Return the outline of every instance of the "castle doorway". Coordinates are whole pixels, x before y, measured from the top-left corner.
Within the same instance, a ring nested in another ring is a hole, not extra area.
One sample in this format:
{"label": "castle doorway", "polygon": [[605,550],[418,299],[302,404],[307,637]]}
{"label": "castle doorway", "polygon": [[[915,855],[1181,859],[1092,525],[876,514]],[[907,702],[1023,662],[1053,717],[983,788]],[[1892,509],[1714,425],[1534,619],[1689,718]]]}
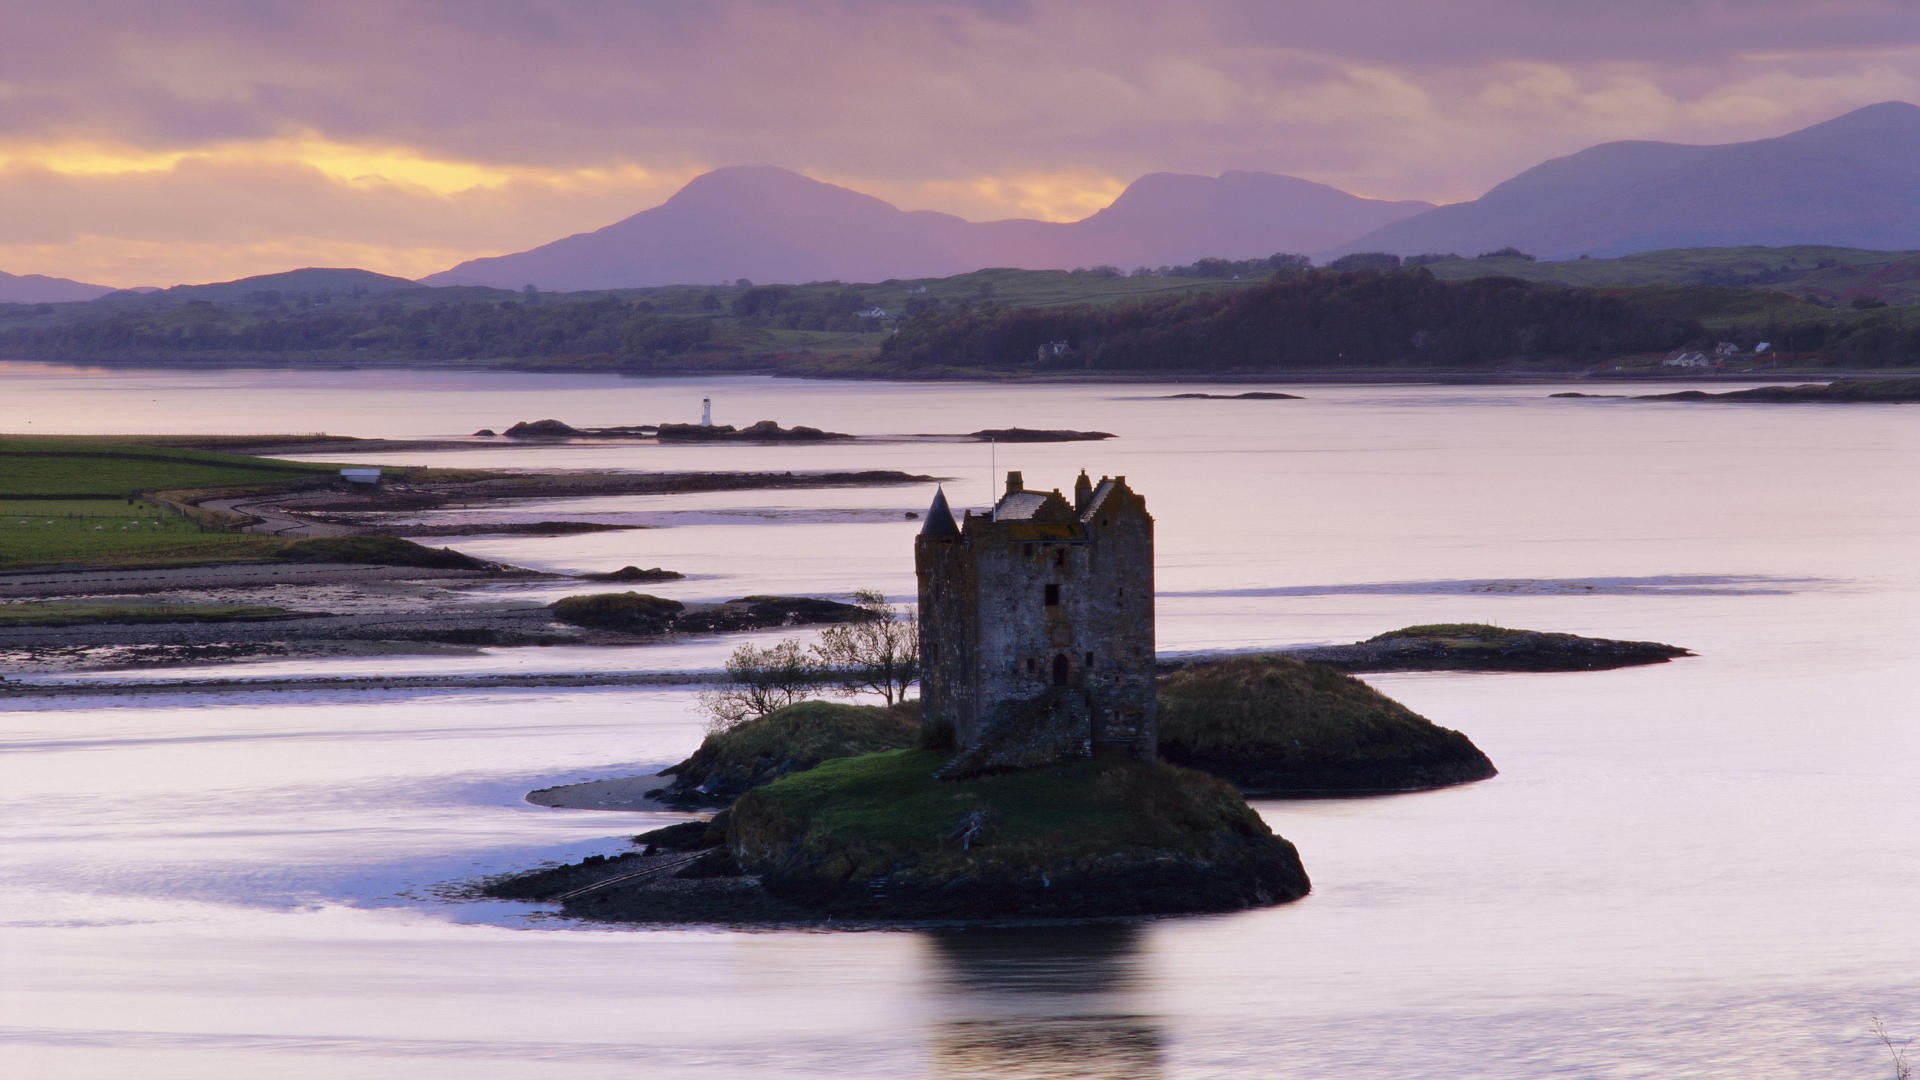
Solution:
{"label": "castle doorway", "polygon": [[1052,677],[1054,685],[1067,685],[1069,672],[1069,661],[1063,653],[1055,656],[1052,665]]}

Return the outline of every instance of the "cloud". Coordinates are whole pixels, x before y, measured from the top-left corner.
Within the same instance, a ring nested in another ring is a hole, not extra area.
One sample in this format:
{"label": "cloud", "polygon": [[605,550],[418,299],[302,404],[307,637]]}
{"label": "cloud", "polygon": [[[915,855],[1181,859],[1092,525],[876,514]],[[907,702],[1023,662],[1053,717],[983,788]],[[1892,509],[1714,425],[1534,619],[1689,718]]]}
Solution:
{"label": "cloud", "polygon": [[317,165],[224,153],[184,157],[161,168],[132,171],[60,172],[36,164],[0,168],[0,205],[7,208],[7,225],[0,233],[0,266],[50,267],[42,272],[116,286],[219,280],[309,265],[352,265],[407,277],[423,276],[468,258],[531,246],[620,219],[640,204],[659,202],[691,177],[625,171],[502,174],[495,183],[451,191],[373,176],[336,175]]}
{"label": "cloud", "polygon": [[[113,236],[133,247],[169,234],[199,251],[179,273],[208,273],[217,236],[236,244],[234,266],[255,266],[267,251],[382,251],[380,267],[419,266],[431,252],[495,253],[609,223],[660,201],[677,180],[723,164],[780,164],[921,208],[979,217],[1078,216],[1115,185],[1147,172],[1251,169],[1290,173],[1377,197],[1461,200],[1545,158],[1621,137],[1717,143],[1777,134],[1880,99],[1920,99],[1920,31],[1906,2],[1877,0],[1619,0],[1603,5],[1510,0],[1350,0],[1073,3],[1069,0],[765,0],[570,2],[526,0],[140,3],[75,0],[13,11],[0,53],[0,266],[15,272],[108,269]],[[62,264],[57,235],[94,238]]]}

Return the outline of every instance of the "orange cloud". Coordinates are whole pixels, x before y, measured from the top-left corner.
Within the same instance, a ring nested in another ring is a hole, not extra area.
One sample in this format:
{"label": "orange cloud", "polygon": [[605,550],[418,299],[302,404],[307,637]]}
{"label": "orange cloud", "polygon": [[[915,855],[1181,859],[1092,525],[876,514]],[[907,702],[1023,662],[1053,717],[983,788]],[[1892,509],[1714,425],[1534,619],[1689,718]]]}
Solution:
{"label": "orange cloud", "polygon": [[992,220],[1018,217],[1060,222],[1080,220],[1108,206],[1125,188],[1127,181],[1095,172],[1065,172],[1061,173],[1027,173],[1008,176],[978,176],[962,180],[930,181],[902,186],[898,202],[908,209],[937,209],[972,220]]}

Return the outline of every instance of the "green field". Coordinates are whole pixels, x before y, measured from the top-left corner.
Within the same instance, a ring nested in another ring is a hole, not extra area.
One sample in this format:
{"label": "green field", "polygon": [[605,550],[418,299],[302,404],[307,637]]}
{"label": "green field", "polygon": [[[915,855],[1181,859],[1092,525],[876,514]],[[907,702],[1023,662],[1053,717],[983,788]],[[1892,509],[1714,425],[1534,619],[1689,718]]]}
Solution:
{"label": "green field", "polygon": [[121,499],[15,499],[0,497],[0,569],[69,564],[100,566],[173,565],[270,558],[281,542],[260,535],[205,529],[169,508],[145,501]]}
{"label": "green field", "polygon": [[87,497],[130,497],[137,493],[175,489],[257,485],[329,473],[327,467],[205,451],[135,446],[97,440],[0,437],[0,499]]}
{"label": "green field", "polygon": [[188,519],[177,508],[134,494],[169,490],[259,486],[324,474],[326,467],[222,453],[132,445],[122,440],[0,436],[0,569],[58,565],[145,566],[273,559],[285,543],[268,537],[208,528]]}
{"label": "green field", "polygon": [[1803,246],[1670,249],[1618,257],[1537,262],[1518,257],[1451,258],[1425,264],[1428,270],[1444,280],[1499,275],[1531,281],[1579,287],[1704,286],[1782,293],[1827,302],[1866,294],[1894,304],[1920,303],[1920,253],[1875,251],[1824,246]]}

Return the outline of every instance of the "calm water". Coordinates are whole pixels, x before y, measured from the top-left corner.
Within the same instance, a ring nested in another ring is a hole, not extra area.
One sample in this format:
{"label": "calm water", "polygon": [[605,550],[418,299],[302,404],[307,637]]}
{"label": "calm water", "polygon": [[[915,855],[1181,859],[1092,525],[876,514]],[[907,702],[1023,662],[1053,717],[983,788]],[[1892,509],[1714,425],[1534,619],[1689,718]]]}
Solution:
{"label": "calm water", "polygon": [[[438,437],[553,415],[579,426],[692,418],[709,392],[721,423],[773,419],[863,434],[954,432],[1004,425],[1099,428],[1121,436],[1108,443],[1005,447],[918,441],[811,447],[537,447],[405,455],[407,462],[525,467],[724,469],[898,468],[944,476],[956,505],[985,503],[994,466],[1065,487],[1077,469],[1128,475],[1158,518],[1161,647],[1168,652],[1350,640],[1412,622],[1471,620],[1676,642],[1702,655],[1660,667],[1582,675],[1401,675],[1370,680],[1436,721],[1468,732],[1504,770],[1487,784],[1393,799],[1260,804],[1275,829],[1298,843],[1317,888],[1306,901],[1269,911],[1126,926],[1018,931],[825,933],[582,929],[519,905],[448,902],[438,890],[474,875],[603,850],[674,816],[545,811],[520,800],[529,787],[659,767],[686,754],[700,734],[688,692],[652,690],[130,698],[40,702],[0,716],[0,1069],[21,1076],[783,1076],[1770,1077],[1890,1075],[1867,1029],[1876,1013],[1899,1035],[1920,1033],[1920,783],[1916,639],[1920,634],[1920,413],[1913,407],[1689,406],[1547,399],[1551,388],[1307,388],[1305,402],[1164,401],[1164,387],[988,387],[343,373],[96,373],[0,367],[0,431],[303,431]],[[557,539],[480,538],[458,545],[479,554],[561,571],[663,565],[694,575],[658,591],[689,600],[771,591],[910,593],[912,521],[931,493],[914,488],[559,501],[514,512],[662,526]],[[735,641],[715,638],[662,649],[512,651],[460,657],[249,666],[263,672],[715,666]]]}

